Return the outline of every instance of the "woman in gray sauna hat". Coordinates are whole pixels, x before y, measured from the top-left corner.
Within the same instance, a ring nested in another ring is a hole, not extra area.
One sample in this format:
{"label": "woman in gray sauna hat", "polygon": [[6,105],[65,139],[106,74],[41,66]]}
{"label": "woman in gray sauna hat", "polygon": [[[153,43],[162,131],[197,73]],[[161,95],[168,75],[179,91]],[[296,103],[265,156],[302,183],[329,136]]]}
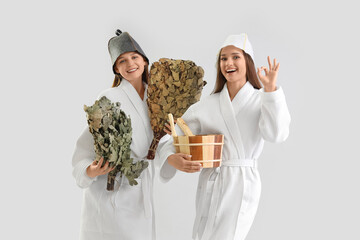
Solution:
{"label": "woman in gray sauna hat", "polygon": [[123,78],[120,73],[116,71],[116,69],[115,65],[116,61],[121,54],[128,52],[136,52],[140,54],[144,59],[144,61],[148,63],[145,67],[145,71],[143,72],[142,79],[143,82],[148,83],[148,73],[147,68],[148,70],[149,61],[146,55],[139,45],[131,36],[128,32],[122,32],[119,28],[116,32],[116,36],[110,39],[108,43],[108,48],[110,55],[112,63],[112,68],[115,75],[115,77],[114,82],[112,87],[115,87],[119,85],[122,78]]}
{"label": "woman in gray sauna hat", "polygon": [[[155,171],[155,161],[158,161],[158,153],[153,161],[148,161],[149,165],[141,174],[137,181],[138,185],[130,186],[128,179],[124,176],[117,175],[113,191],[106,191],[107,175],[112,169],[107,161],[102,165],[104,159],[95,162],[94,141],[89,129],[85,128],[77,142],[72,161],[74,177],[78,186],[84,189],[83,205],[81,217],[80,240],[116,240],[120,239],[131,240],[155,240],[155,221],[153,197],[153,186]],[[132,132],[131,152],[130,156],[136,161],[145,160],[153,135],[148,114],[148,107],[146,103],[147,93],[148,65],[149,61],[136,41],[128,33],[117,30],[115,37],[111,38],[108,44],[113,70],[116,75],[113,87],[106,89],[99,94],[98,99],[105,96],[112,102],[120,102],[122,110],[131,118]]]}

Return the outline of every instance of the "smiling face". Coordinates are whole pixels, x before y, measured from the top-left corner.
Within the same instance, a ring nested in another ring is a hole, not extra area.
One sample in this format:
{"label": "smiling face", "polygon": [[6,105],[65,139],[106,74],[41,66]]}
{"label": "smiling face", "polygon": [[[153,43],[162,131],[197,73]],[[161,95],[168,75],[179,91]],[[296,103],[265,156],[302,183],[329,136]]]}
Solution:
{"label": "smiling face", "polygon": [[230,45],[223,48],[222,49],[220,53],[220,68],[221,72],[228,82],[235,82],[239,81],[245,83],[246,81],[246,63],[244,55],[242,50],[232,45]]}
{"label": "smiling face", "polygon": [[145,65],[147,64],[143,57],[139,54],[135,52],[127,52],[122,54],[118,57],[118,58],[115,63],[115,71],[121,75],[124,78],[130,82],[135,81],[142,81],[142,75],[144,71]]}

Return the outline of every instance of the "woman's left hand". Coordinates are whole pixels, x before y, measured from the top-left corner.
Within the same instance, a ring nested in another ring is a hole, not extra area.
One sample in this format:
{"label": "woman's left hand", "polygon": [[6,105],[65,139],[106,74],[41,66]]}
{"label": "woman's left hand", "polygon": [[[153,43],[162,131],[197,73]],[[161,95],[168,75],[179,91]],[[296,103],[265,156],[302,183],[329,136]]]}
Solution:
{"label": "woman's left hand", "polygon": [[[277,63],[275,58],[273,61],[273,63],[272,65],[269,55],[268,57],[269,69],[266,67],[257,68],[257,72],[258,76],[264,87],[265,92],[269,92],[277,90],[276,89],[276,84],[279,67],[280,63]],[[263,69],[265,72],[265,77],[262,73]]]}

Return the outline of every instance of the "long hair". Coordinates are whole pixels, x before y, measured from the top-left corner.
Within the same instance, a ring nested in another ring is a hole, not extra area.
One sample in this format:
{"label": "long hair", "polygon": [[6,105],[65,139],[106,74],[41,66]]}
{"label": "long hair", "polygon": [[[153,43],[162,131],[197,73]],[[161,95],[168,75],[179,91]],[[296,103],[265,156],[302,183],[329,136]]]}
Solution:
{"label": "long hair", "polygon": [[[240,49],[244,55],[246,68],[246,81],[249,81],[255,89],[260,89],[261,85],[256,72],[255,65],[251,56],[244,51]],[[227,81],[223,74],[222,74],[220,66],[221,50],[220,50],[216,65],[217,69],[217,74],[215,86],[213,91],[212,94],[220,92],[223,88],[225,84]]]}
{"label": "long hair", "polygon": [[[142,75],[142,81],[146,84],[148,84],[149,77],[148,64],[147,60],[140,54],[143,58],[145,62],[146,63],[144,67],[144,71]],[[121,82],[122,76],[118,73],[119,74],[115,74],[114,80],[112,85],[113,89],[114,87],[118,87],[119,86]],[[115,64],[114,65],[115,67]]]}

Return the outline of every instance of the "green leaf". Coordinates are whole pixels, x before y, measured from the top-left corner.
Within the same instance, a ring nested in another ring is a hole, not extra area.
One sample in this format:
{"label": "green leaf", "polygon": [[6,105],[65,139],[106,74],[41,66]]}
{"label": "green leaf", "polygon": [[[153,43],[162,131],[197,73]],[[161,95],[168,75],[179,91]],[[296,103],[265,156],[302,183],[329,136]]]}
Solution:
{"label": "green leaf", "polygon": [[103,166],[108,160],[111,166],[115,166],[115,169],[108,174],[108,188],[112,181],[111,181],[119,172],[121,177],[126,177],[129,181],[129,185],[136,185],[137,183],[135,179],[139,177],[142,171],[148,167],[148,162],[140,163],[134,163],[132,158],[130,158],[131,150],[130,148],[132,140],[132,129],[130,116],[128,116],[120,108],[121,104],[119,102],[113,103],[104,96],[96,101],[93,105],[89,107],[85,105],[84,110],[87,114],[87,119],[90,133],[92,134],[94,141],[94,148],[97,162],[103,156],[105,161],[104,160]]}

